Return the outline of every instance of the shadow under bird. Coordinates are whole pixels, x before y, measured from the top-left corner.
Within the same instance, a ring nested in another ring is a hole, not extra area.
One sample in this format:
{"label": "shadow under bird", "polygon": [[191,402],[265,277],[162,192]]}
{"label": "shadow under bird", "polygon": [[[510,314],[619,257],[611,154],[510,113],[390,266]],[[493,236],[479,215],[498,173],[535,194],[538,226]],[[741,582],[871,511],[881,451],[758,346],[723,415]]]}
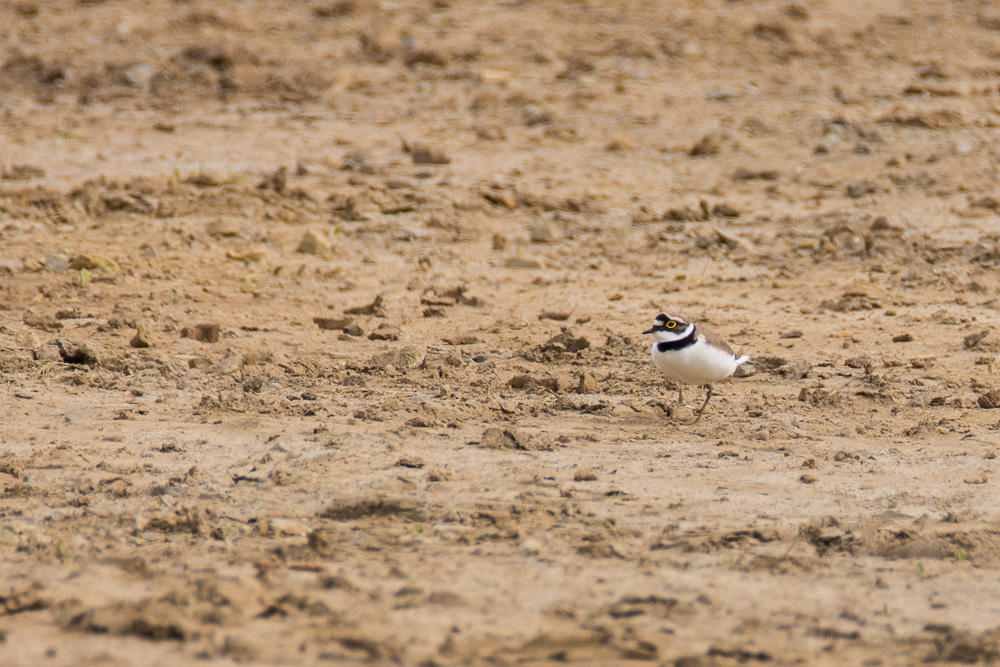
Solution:
{"label": "shadow under bird", "polygon": [[698,423],[712,395],[712,383],[732,376],[738,367],[749,360],[749,355],[737,356],[730,346],[718,335],[706,327],[697,325],[677,316],[660,314],[655,318],[653,327],[643,332],[654,336],[651,352],[653,364],[670,379],[677,383],[679,405],[683,405],[682,385],[708,386],[706,397],[692,424]]}

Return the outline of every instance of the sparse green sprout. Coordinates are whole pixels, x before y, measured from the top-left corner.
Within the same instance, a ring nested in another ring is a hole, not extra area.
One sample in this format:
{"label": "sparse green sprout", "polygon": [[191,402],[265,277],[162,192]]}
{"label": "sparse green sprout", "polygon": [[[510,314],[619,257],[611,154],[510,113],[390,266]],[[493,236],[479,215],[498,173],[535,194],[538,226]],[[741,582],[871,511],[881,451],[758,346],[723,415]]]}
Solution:
{"label": "sparse green sprout", "polygon": [[958,551],[956,555],[956,559],[959,563],[968,559],[969,555],[966,549],[963,548]]}

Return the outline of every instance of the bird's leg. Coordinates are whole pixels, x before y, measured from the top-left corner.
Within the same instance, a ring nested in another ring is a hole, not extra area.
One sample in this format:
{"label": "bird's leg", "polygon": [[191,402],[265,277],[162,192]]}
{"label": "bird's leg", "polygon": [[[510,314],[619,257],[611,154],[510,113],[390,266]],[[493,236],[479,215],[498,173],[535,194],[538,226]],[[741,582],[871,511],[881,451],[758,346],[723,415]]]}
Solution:
{"label": "bird's leg", "polygon": [[678,395],[678,406],[683,406],[683,402],[682,383],[678,382],[677,381]]}
{"label": "bird's leg", "polygon": [[701,417],[712,395],[712,387],[709,383],[705,400],[702,406],[698,411],[694,420],[691,424],[697,424]]}

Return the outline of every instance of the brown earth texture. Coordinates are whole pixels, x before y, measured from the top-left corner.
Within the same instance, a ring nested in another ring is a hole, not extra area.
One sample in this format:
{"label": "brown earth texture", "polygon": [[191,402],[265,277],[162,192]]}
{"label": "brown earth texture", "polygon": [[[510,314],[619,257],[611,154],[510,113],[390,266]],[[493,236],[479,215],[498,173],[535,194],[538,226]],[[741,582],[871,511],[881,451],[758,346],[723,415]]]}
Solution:
{"label": "brown earth texture", "polygon": [[[651,664],[677,665],[994,663],[1000,660],[999,332],[1000,288],[1000,7],[984,0],[530,0],[494,3],[465,0],[19,0],[0,4],[0,661],[3,665],[364,664],[386,665]],[[690,386],[680,407],[675,387],[650,363],[648,329],[658,312],[677,313],[713,329],[752,360],[734,379],[718,384],[702,420],[691,423],[704,391]]]}

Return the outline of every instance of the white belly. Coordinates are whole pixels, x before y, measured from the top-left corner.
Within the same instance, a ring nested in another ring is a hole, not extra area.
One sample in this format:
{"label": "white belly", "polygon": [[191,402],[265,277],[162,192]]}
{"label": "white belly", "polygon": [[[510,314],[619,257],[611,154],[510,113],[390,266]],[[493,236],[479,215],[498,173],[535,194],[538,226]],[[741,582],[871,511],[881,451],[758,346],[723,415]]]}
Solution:
{"label": "white belly", "polygon": [[679,350],[660,353],[654,344],[651,350],[654,365],[671,379],[682,384],[705,385],[731,376],[737,367],[747,360],[746,356],[735,358],[731,355],[699,340],[696,344]]}

